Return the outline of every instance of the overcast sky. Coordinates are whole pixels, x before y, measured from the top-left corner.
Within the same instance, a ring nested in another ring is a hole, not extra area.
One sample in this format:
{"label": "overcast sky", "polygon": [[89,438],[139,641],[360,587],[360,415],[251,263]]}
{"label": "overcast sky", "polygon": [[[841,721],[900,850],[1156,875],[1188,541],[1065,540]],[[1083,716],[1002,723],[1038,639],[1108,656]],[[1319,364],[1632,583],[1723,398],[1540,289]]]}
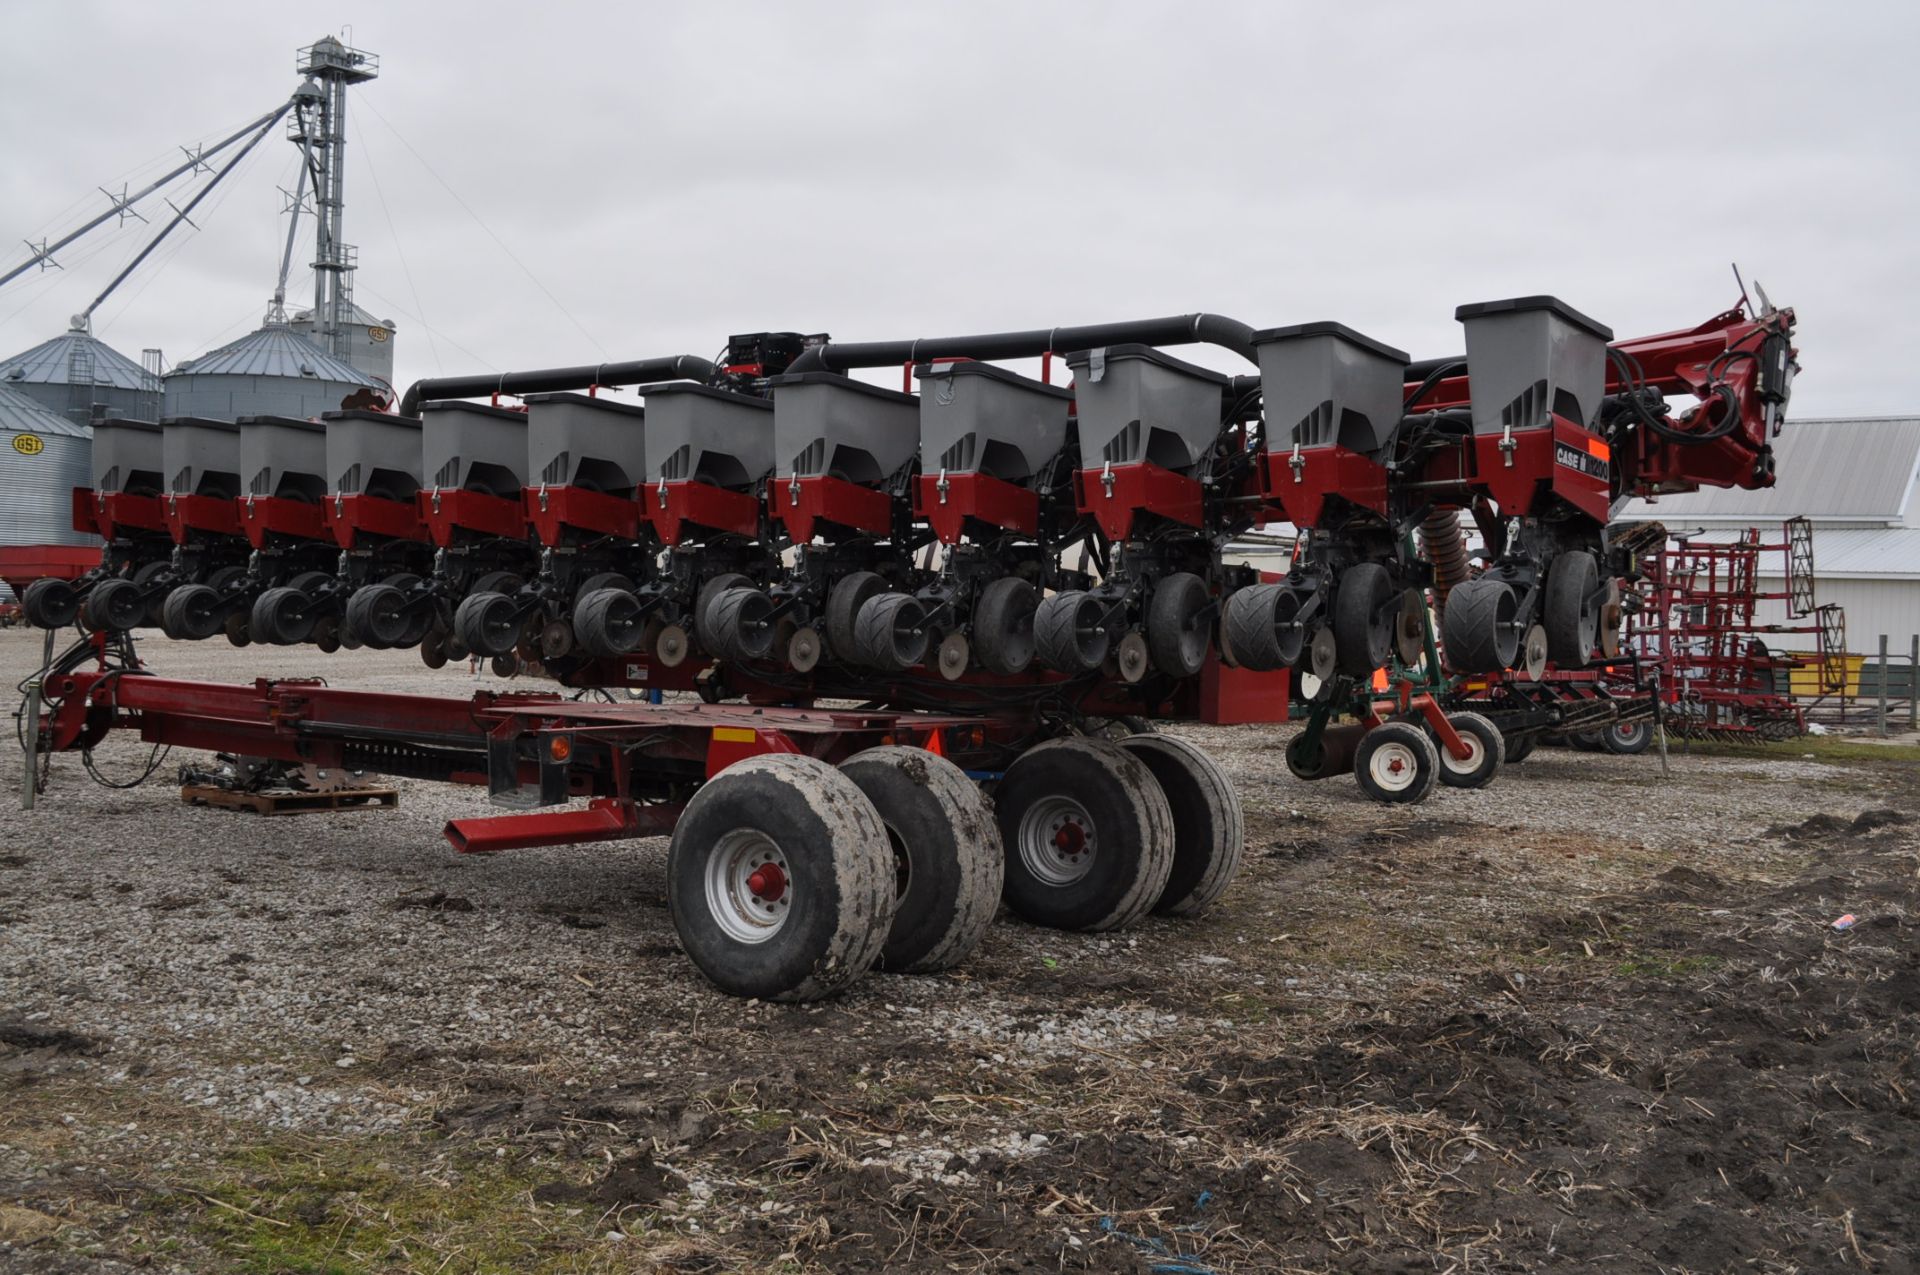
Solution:
{"label": "overcast sky", "polygon": [[[95,187],[155,174],[181,143],[228,133],[292,92],[295,49],[351,22],[350,43],[380,55],[381,76],[352,97],[345,237],[360,247],[359,303],[398,324],[399,378],[681,353],[714,354],[730,331],[799,328],[857,341],[1213,311],[1263,326],[1334,317],[1422,357],[1459,351],[1455,304],[1550,291],[1630,336],[1694,325],[1736,300],[1730,261],[1801,316],[1798,415],[1920,412],[1920,335],[1910,314],[1920,283],[1920,7],[1911,3],[1779,4],[784,4],[348,3],[341,6],[9,0],[0,113],[0,244],[57,234],[104,204]],[[257,326],[274,283],[296,151],[276,133],[161,255],[98,311],[95,331],[130,357],[153,345],[178,362]],[[0,291],[0,356],[62,331],[148,233],[137,226]],[[302,264],[289,301],[311,302],[311,278]]]}

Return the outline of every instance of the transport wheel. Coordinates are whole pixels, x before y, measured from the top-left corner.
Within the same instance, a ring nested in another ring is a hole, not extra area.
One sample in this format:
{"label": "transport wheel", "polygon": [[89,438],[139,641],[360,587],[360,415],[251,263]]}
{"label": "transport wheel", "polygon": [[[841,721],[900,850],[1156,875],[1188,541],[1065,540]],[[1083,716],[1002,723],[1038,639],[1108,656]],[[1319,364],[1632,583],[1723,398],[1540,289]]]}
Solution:
{"label": "transport wheel", "polygon": [[1576,751],[1591,753],[1603,751],[1603,731],[1583,731],[1569,734],[1566,738],[1569,747]]}
{"label": "transport wheel", "polygon": [[1222,610],[1221,641],[1223,652],[1230,648],[1235,662],[1254,671],[1266,671],[1291,665],[1299,659],[1306,635],[1296,619],[1301,605],[1299,593],[1282,585],[1269,583],[1240,588],[1228,596]]}
{"label": "transport wheel", "polygon": [[1191,677],[1200,671],[1212,640],[1211,625],[1199,618],[1209,602],[1206,584],[1199,575],[1188,572],[1177,572],[1156,583],[1147,605],[1145,621],[1146,638],[1153,667],[1175,678]]}
{"label": "transport wheel", "polygon": [[47,578],[32,582],[22,593],[21,600],[24,617],[29,625],[44,629],[60,629],[72,624],[79,616],[81,605],[80,594],[69,581]]}
{"label": "transport wheel", "polygon": [[140,588],[131,580],[121,576],[100,581],[88,594],[83,608],[87,625],[95,631],[123,631],[144,623],[147,608],[140,598]]}
{"label": "transport wheel", "polygon": [[453,631],[470,651],[486,657],[504,656],[513,651],[521,638],[523,623],[516,615],[517,607],[514,599],[501,592],[477,592],[462,600],[455,612]]}
{"label": "transport wheel", "polygon": [[972,650],[982,666],[995,674],[1016,675],[1027,671],[1035,656],[1034,626],[1039,594],[1031,583],[1018,577],[1002,577],[987,584],[981,591],[975,605],[972,620]]}
{"label": "transport wheel", "polygon": [[224,620],[220,605],[220,592],[207,584],[190,584],[177,587],[166,595],[161,628],[170,636],[182,640],[205,640],[221,632]]}
{"label": "transport wheel", "polygon": [[1355,753],[1354,772],[1363,792],[1376,801],[1398,804],[1413,804],[1424,800],[1434,788],[1440,766],[1439,757],[1431,739],[1424,730],[1410,722],[1389,722],[1366,732]]}
{"label": "transport wheel", "polygon": [[1084,674],[1098,669],[1107,658],[1111,637],[1101,623],[1107,608],[1100,600],[1085,592],[1069,591],[1056,594],[1042,601],[1036,611],[1034,623],[1036,655],[1044,665],[1067,674]]}
{"label": "transport wheel", "polygon": [[1051,740],[1025,752],[1010,765],[994,794],[994,804],[1006,852],[1004,899],[1016,914],[1031,922],[1065,929],[1096,931],[1115,929],[1143,918],[1164,894],[1173,864],[1174,824],[1167,798],[1143,761],[1114,743],[1083,737]]}
{"label": "transport wheel", "polygon": [[1378,563],[1357,563],[1340,575],[1332,609],[1332,624],[1336,647],[1336,660],[1339,671],[1363,678],[1386,664],[1392,652],[1396,628],[1396,616],[1388,607],[1392,589],[1386,569]]}
{"label": "transport wheel", "polygon": [[892,850],[879,814],[854,780],[823,761],[794,754],[763,754],[731,765],[693,795],[674,829],[668,855],[669,909],[682,948],[710,982],[733,995],[792,1002],[817,1000],[843,990],[873,966],[887,944],[896,905],[896,872]]}
{"label": "transport wheel", "polygon": [[1146,765],[1167,800],[1173,823],[1173,858],[1168,881],[1151,911],[1159,915],[1194,916],[1204,911],[1223,894],[1240,870],[1245,837],[1244,814],[1236,789],[1209,755],[1186,741],[1170,735],[1147,733],[1123,739],[1119,746]]}
{"label": "transport wheel", "polygon": [[768,620],[774,606],[773,600],[763,591],[749,585],[727,589],[710,600],[705,611],[706,632],[711,640],[710,649],[724,658],[758,660],[767,658],[774,646],[775,628]]}
{"label": "transport wheel", "polygon": [[[155,588],[171,570],[171,563],[164,561],[146,563],[135,570],[131,578],[143,594]],[[148,627],[159,627],[162,622],[162,615],[166,594],[163,590],[147,598],[144,622]]]}
{"label": "transport wheel", "polygon": [[1310,782],[1350,773],[1358,746],[1366,728],[1358,723],[1324,728],[1320,736],[1317,754],[1309,757],[1306,750],[1307,737],[1303,731],[1290,739],[1285,751],[1285,760],[1291,774],[1297,779]]}
{"label": "transport wheel", "polygon": [[825,636],[832,657],[842,661],[858,660],[859,647],[856,631],[858,619],[867,602],[887,592],[888,587],[883,577],[871,571],[856,571],[837,581],[829,591],[825,614]]}
{"label": "transport wheel", "polygon": [[1653,724],[1645,719],[1627,723],[1616,723],[1601,733],[1601,742],[1605,751],[1617,755],[1637,755],[1646,752],[1653,740]]}
{"label": "transport wheel", "polygon": [[1501,580],[1479,577],[1459,585],[1449,593],[1443,619],[1443,644],[1446,661],[1454,671],[1470,673],[1496,672],[1511,666],[1519,653],[1519,635],[1516,629],[1517,599],[1510,585]]}
{"label": "transport wheel", "polygon": [[1503,765],[1515,765],[1525,760],[1538,746],[1539,738],[1537,734],[1530,733],[1522,736],[1503,736],[1504,746]]}
{"label": "transport wheel", "polygon": [[880,747],[857,754],[839,768],[871,801],[884,827],[892,858],[896,907],[878,967],[890,972],[923,973],[952,968],[972,953],[986,933],[998,907],[1004,882],[1005,856],[992,808],[978,787],[952,762],[917,747]]}
{"label": "transport wheel", "polygon": [[312,636],[317,618],[308,595],[296,587],[289,585],[269,589],[260,594],[251,608],[250,630],[257,640],[278,645],[295,645],[306,642]]}
{"label": "transport wheel", "polygon": [[897,672],[916,667],[925,660],[930,641],[925,608],[913,595],[902,593],[886,593],[868,600],[857,616],[854,633],[853,658],[859,662],[888,672]]}
{"label": "transport wheel", "polygon": [[729,590],[753,587],[753,581],[742,573],[723,573],[702,583],[697,592],[691,618],[694,638],[702,649],[711,654],[718,654],[720,649],[718,632],[709,621],[709,611],[714,601]]}
{"label": "transport wheel", "polygon": [[615,588],[605,588],[582,594],[576,604],[573,615],[574,634],[584,653],[597,658],[618,658],[639,649],[643,628],[640,618],[640,603],[631,591]]}
{"label": "transport wheel", "polygon": [[1483,787],[1492,782],[1505,760],[1505,742],[1499,731],[1490,720],[1478,713],[1461,712],[1448,715],[1447,719],[1469,751],[1469,756],[1464,759],[1454,757],[1437,739],[1433,740],[1438,758],[1440,782],[1452,787],[1470,789]]}
{"label": "transport wheel", "polygon": [[1573,669],[1586,667],[1597,641],[1600,606],[1595,596],[1598,586],[1598,566],[1592,554],[1582,551],[1569,551],[1556,556],[1549,566],[1542,608],[1542,622],[1546,632],[1549,659],[1562,668]]}

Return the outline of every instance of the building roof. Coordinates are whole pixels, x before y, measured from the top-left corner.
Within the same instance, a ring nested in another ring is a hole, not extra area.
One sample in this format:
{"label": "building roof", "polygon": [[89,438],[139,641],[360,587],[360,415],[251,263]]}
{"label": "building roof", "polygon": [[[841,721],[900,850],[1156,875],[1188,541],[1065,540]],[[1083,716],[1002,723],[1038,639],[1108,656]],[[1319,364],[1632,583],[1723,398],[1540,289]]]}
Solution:
{"label": "building roof", "polygon": [[1911,496],[1920,467],[1920,416],[1789,420],[1774,443],[1777,479],[1774,487],[1755,491],[1715,488],[1661,497],[1655,503],[1631,500],[1618,516],[1621,521],[1661,520],[1675,529],[1693,523],[1763,522],[1801,515],[1821,524],[1855,522],[1899,527],[1911,516],[1920,519],[1920,507],[1912,507]]}
{"label": "building roof", "polygon": [[224,375],[297,378],[376,387],[379,383],[331,355],[308,338],[278,323],[267,325],[205,355],[176,365],[166,376],[170,382],[175,376]]}
{"label": "building roof", "polygon": [[[396,326],[391,320],[378,318],[355,303],[349,302],[350,310],[348,321],[354,324],[366,326],[378,326],[392,329]],[[313,310],[309,307],[293,314],[292,323],[310,325],[313,321]]]}
{"label": "building roof", "polygon": [[127,390],[152,392],[158,388],[156,379],[142,367],[78,326],[9,359],[0,360],[0,383],[70,384],[76,346],[90,347],[81,355],[82,361],[91,353],[94,384]]}
{"label": "building roof", "polygon": [[88,428],[46,408],[0,379],[0,430],[17,433],[88,438],[92,435]]}
{"label": "building roof", "polygon": [[[1815,579],[1857,579],[1920,580],[1920,527],[1858,527],[1840,526],[1819,529],[1813,539]],[[1697,543],[1732,544],[1744,531],[1729,528],[1704,530],[1686,537]],[[1761,575],[1778,579],[1784,559],[1777,554],[1762,557]],[[1759,524],[1763,539],[1773,542],[1780,538],[1780,528]]]}

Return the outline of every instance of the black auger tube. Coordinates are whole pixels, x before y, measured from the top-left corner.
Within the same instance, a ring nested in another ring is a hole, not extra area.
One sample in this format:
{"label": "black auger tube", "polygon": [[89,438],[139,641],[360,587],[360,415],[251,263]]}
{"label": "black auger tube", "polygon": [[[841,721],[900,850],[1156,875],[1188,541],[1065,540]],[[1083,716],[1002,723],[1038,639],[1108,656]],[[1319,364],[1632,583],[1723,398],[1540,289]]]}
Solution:
{"label": "black auger tube", "polygon": [[603,364],[502,373],[426,379],[413,383],[403,394],[398,410],[400,415],[417,416],[421,402],[472,397],[501,393],[514,395],[584,389],[594,386],[624,386],[685,379],[710,384],[720,375],[715,365],[706,359],[683,355]]}
{"label": "black auger tube", "polygon": [[1216,314],[1191,314],[1164,318],[1057,328],[885,342],[827,343],[807,349],[786,369],[791,373],[896,366],[928,359],[960,357],[983,359],[1035,357],[1050,352],[1060,354],[1118,344],[1173,345],[1207,343],[1228,349],[1255,363],[1251,326]]}

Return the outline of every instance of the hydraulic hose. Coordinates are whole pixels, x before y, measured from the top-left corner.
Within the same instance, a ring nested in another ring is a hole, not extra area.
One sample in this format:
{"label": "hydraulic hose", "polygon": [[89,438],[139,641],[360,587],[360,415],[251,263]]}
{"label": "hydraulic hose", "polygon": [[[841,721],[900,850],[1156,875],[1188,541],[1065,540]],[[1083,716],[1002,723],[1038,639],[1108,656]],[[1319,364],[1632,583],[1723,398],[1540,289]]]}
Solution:
{"label": "hydraulic hose", "polygon": [[514,395],[584,389],[594,386],[623,386],[685,379],[709,384],[720,375],[715,365],[706,359],[684,355],[611,363],[504,373],[435,378],[416,381],[403,394],[398,409],[399,415],[418,416],[421,402],[505,393]]}
{"label": "hydraulic hose", "polygon": [[1049,352],[1064,353],[1126,343],[1155,345],[1214,344],[1256,363],[1251,326],[1226,317],[1203,313],[1171,317],[1069,327],[883,342],[824,343],[806,350],[787,368],[790,373],[817,371],[843,372],[858,368],[894,366],[936,358],[968,357],[979,359],[1035,357]]}
{"label": "hydraulic hose", "polygon": [[1419,527],[1419,536],[1422,553],[1433,568],[1434,581],[1431,596],[1436,619],[1443,621],[1447,598],[1453,588],[1467,580],[1468,562],[1457,509],[1434,508],[1425,515]]}

